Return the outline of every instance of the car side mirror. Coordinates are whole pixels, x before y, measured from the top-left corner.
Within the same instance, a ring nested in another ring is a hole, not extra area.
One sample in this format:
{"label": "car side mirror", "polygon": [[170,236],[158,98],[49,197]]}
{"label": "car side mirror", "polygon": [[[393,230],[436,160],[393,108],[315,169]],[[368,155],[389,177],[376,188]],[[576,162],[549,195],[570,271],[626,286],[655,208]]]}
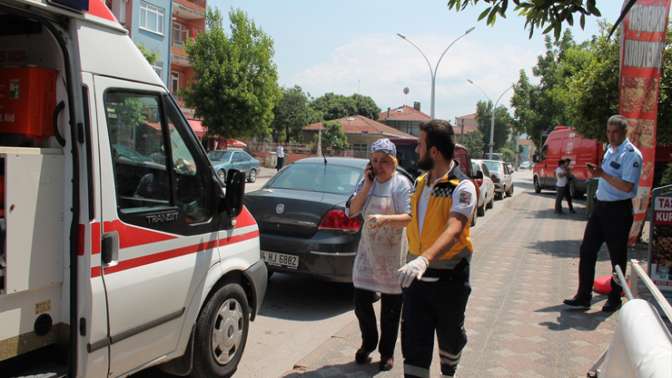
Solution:
{"label": "car side mirror", "polygon": [[532,159],[534,163],[540,162],[539,161],[539,156],[538,154],[534,154],[533,157],[533,159]]}
{"label": "car side mirror", "polygon": [[222,210],[226,211],[231,218],[235,218],[242,212],[243,206],[243,200],[246,180],[246,176],[242,171],[232,169],[228,171],[226,179],[226,189],[223,204],[224,205]]}
{"label": "car side mirror", "polygon": [[483,172],[479,170],[479,172],[478,170],[475,176],[476,179],[483,179],[484,177]]}

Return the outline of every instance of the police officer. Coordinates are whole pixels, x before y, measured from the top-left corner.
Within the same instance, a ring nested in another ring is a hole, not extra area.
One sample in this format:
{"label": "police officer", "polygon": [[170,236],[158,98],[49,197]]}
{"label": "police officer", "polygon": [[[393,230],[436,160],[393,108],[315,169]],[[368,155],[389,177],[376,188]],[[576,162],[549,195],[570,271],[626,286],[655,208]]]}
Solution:
{"label": "police officer", "polygon": [[[588,168],[593,177],[599,178],[596,203],[585,230],[582,244],[580,248],[579,277],[579,285],[576,295],[571,299],[564,300],[564,304],[574,307],[588,309],[591,304],[591,292],[594,280],[595,266],[599,249],[606,242],[609,252],[613,271],[618,264],[625,275],[626,268],[628,235],[633,222],[633,212],[632,199],[637,193],[642,164],[642,156],[639,150],[626,138],[627,122],[623,116],[614,115],[607,121],[607,137],[609,146],[604,156],[601,166],[589,164]],[[602,311],[611,312],[618,310],[621,305],[621,288],[612,276],[611,285],[612,289]]]}
{"label": "police officer", "polygon": [[465,310],[471,290],[469,283],[469,264],[473,250],[470,235],[470,221],[476,201],[475,185],[459,169],[453,159],[454,147],[452,126],[445,120],[433,120],[421,125],[417,150],[419,155],[418,168],[428,172],[417,179],[414,192],[411,197],[411,220],[407,228],[409,247],[408,263],[400,268],[400,278],[403,292],[402,329],[402,350],[404,358],[404,372],[406,377],[428,377],[432,358],[435,333],[438,340],[442,375],[447,376],[454,375],[467,339],[464,328]]}

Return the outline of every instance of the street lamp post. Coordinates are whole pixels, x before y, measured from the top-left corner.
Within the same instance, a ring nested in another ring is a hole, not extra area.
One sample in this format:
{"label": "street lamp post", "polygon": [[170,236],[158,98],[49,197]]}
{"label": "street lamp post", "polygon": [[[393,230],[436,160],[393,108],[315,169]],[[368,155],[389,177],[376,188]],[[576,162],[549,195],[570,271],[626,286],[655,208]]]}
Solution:
{"label": "street lamp post", "polygon": [[467,30],[461,35],[451,42],[442,53],[436,64],[436,65],[433,69],[429,60],[422,50],[411,40],[401,33],[397,33],[398,37],[406,41],[418,50],[423,57],[427,63],[428,67],[430,71],[431,79],[431,86],[430,115],[433,120],[435,117],[435,94],[436,74],[440,63],[446,53],[454,43],[468,34],[473,31],[476,27],[472,27]]}
{"label": "street lamp post", "polygon": [[473,81],[471,79],[467,79],[468,82],[478,88],[493,105],[491,112],[491,125],[490,129],[489,150],[489,158],[492,158],[493,151],[494,145],[494,136],[495,118],[495,114],[496,108],[498,104],[501,99],[507,92],[513,88],[513,84],[505,89],[499,96],[494,104],[492,100],[484,90]]}

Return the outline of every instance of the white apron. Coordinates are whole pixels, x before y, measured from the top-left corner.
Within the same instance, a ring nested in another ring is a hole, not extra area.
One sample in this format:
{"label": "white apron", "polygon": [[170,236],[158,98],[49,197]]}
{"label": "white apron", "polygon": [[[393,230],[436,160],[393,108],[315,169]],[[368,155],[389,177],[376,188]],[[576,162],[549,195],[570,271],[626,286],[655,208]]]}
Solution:
{"label": "white apron", "polygon": [[401,267],[407,252],[407,244],[405,228],[401,229],[387,226],[371,228],[367,216],[376,214],[387,215],[395,214],[392,197],[380,197],[372,195],[368,200],[363,216],[365,221],[363,227],[356,257],[353,268],[353,285],[357,288],[388,294],[401,294],[398,269]]}

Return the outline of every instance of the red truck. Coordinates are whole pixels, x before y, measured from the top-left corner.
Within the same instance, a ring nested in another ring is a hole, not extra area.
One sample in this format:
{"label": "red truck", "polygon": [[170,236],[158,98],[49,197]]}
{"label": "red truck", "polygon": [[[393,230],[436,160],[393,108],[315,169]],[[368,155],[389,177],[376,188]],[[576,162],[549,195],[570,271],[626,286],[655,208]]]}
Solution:
{"label": "red truck", "polygon": [[602,158],[604,152],[602,143],[593,139],[588,139],[584,137],[571,127],[559,125],[554,128],[547,137],[539,154],[535,155],[534,159],[533,176],[535,192],[539,193],[543,189],[555,189],[556,178],[554,173],[560,159],[571,159],[570,167],[575,179],[570,181],[570,192],[573,197],[580,197],[585,194],[589,175],[586,164],[590,163],[598,165]]}

